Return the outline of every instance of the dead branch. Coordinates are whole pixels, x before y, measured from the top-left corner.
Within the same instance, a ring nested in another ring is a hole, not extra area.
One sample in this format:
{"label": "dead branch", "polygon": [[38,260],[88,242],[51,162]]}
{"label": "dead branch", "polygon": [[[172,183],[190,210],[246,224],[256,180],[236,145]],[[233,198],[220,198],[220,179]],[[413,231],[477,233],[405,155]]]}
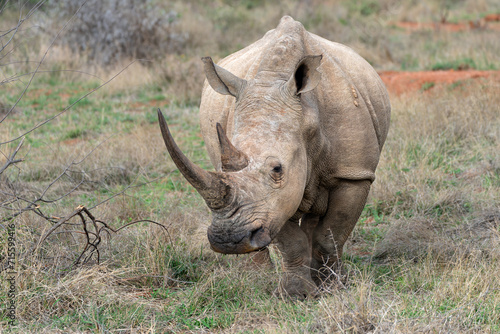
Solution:
{"label": "dead branch", "polygon": [[79,224],[82,229],[81,231],[77,230],[60,231],[57,233],[66,233],[77,232],[85,235],[85,245],[74,262],[73,261],[73,266],[83,265],[89,262],[95,255],[97,264],[100,262],[100,254],[99,245],[102,240],[102,234],[106,232],[109,236],[111,232],[115,234],[128,227],[141,222],[148,222],[160,226],[166,233],[171,243],[172,243],[167,227],[162,224],[155,221],[145,219],[131,222],[121,227],[115,229],[105,222],[95,218],[93,214],[83,205],[79,205],[70,215],[59,219],[59,221],[54,225],[42,236],[40,238],[36,244],[30,251],[31,254],[35,254],[40,248],[47,238],[64,225],[67,225],[72,218],[79,217]]}
{"label": "dead branch", "polygon": [[0,175],[10,166],[16,163],[21,162],[24,160],[22,159],[15,159],[15,157],[19,151],[23,144],[25,139],[24,136],[12,154],[8,157],[6,162],[4,166],[0,168]]}
{"label": "dead branch", "polygon": [[[56,203],[75,192],[82,184],[88,180],[88,170],[79,170],[77,166],[81,164],[110,137],[100,143],[78,161],[74,160],[62,166],[62,170],[40,189],[26,191],[26,187],[15,182],[7,172],[13,166],[26,160],[26,156],[19,158],[18,156],[23,147],[25,136],[43,126],[69,110],[76,104],[109,83],[125,71],[138,60],[134,60],[120,70],[108,80],[104,81],[97,87],[80,96],[77,100],[54,115],[47,118],[21,134],[0,143],[1,146],[21,140],[13,152],[9,154],[0,152],[5,158],[5,163],[0,168],[0,176],[4,182],[0,182],[0,209],[5,210],[0,217],[0,228],[5,228],[1,223],[10,222],[14,223],[14,218],[31,211],[46,222],[51,224],[47,231],[32,231],[32,235],[36,241],[32,244],[28,245],[23,253],[17,255],[17,262],[23,265],[24,259],[33,255],[38,256],[50,236],[67,233],[76,241],[72,233],[83,235],[83,242],[76,245],[77,249],[76,254],[72,253],[72,266],[84,265],[95,259],[98,264],[101,259],[101,246],[103,239],[137,223],[146,222],[158,225],[164,230],[171,244],[172,242],[167,227],[157,222],[150,220],[139,220],[128,223],[118,228],[113,227],[103,220],[97,219],[91,211],[95,207],[120,195],[125,195],[128,189],[145,185],[158,179],[138,183],[139,175],[121,190],[113,192],[104,200],[90,208],[80,205],[69,214],[57,217],[47,213],[48,205]],[[51,72],[41,70],[42,65],[55,42],[66,29],[86,2],[84,2],[74,14],[57,33],[39,61],[35,62],[34,70],[27,73],[17,74],[0,81],[0,86],[27,76],[26,82],[15,102],[0,118],[0,125],[8,117],[25,95],[36,75],[43,72]],[[7,31],[0,34],[0,62],[16,49],[13,42],[21,27],[47,0],[41,0],[23,17],[23,8],[20,3],[18,24]],[[58,194],[55,199],[49,196],[56,184],[64,182],[67,177],[70,181],[70,185],[62,194]],[[0,272],[8,268],[5,263],[0,263]],[[7,1],[0,4],[0,14],[5,8]]]}
{"label": "dead branch", "polygon": [[[111,78],[82,96],[74,102],[55,115],[41,122],[33,127],[29,130],[22,134],[12,139],[0,143],[0,145],[7,144],[11,142],[15,141],[21,138],[34,131],[40,127],[48,123],[66,112],[75,105],[95,92],[111,82],[113,80],[125,71],[132,65],[136,62],[142,60],[134,60],[115,74]],[[24,90],[19,99],[11,108],[0,122],[1,123],[17,105],[22,97],[25,93]],[[38,71],[38,67],[35,72],[36,74]]]}
{"label": "dead branch", "polygon": [[[16,26],[10,29],[9,29],[2,34],[0,36],[0,40],[5,37],[12,33],[12,34],[8,40],[0,46],[0,53],[10,44],[15,36],[19,31],[22,25],[46,2],[46,0],[44,0],[37,2],[37,4],[23,17],[22,18],[22,13],[20,10],[18,22]],[[7,5],[8,1],[5,1],[0,9],[1,14]]]}
{"label": "dead branch", "polygon": [[[60,29],[52,41],[42,57],[30,78],[24,89],[16,101],[0,121],[1,123],[6,119],[19,103],[26,93],[32,82],[46,58],[48,53],[64,30],[66,30],[69,25],[83,6],[83,4],[76,12],[71,19],[66,22],[64,26]],[[23,19],[20,18],[21,23],[17,25],[15,32],[12,36],[12,38],[8,41],[9,45],[15,34],[19,29],[20,25],[32,15],[38,8],[42,6],[45,0],[38,2],[36,6],[31,10],[27,17]],[[8,142],[14,141],[25,136],[22,135]],[[3,51],[4,47],[0,51]]]}

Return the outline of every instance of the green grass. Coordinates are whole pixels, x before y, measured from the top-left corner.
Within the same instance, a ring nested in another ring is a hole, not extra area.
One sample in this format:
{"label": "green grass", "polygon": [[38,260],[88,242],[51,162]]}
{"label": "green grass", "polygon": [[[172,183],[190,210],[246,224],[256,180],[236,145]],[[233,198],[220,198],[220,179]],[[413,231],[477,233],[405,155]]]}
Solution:
{"label": "green grass", "polygon": [[475,62],[472,58],[465,58],[457,60],[443,62],[439,62],[434,65],[430,68],[434,71],[443,70],[461,70],[474,69],[478,69],[478,68]]}
{"label": "green grass", "polygon": [[[0,197],[1,217],[18,207],[19,201],[8,202],[5,194],[14,192],[29,201],[47,190],[38,210],[47,216],[64,217],[81,205],[92,209],[92,215],[115,228],[146,218],[163,224],[168,231],[145,221],[104,236],[99,246],[101,262],[75,268],[70,266],[86,245],[79,216],[45,240],[36,254],[26,253],[52,225],[30,210],[15,218],[17,245],[18,259],[17,325],[11,332],[224,332],[229,333],[334,332],[500,332],[499,240],[498,205],[500,178],[498,119],[500,102],[496,82],[461,81],[441,90],[429,82],[413,95],[392,98],[392,124],[368,201],[346,247],[343,257],[347,279],[344,286],[334,286],[314,300],[293,301],[274,295],[282,272],[281,257],[275,246],[270,246],[274,268],[249,268],[246,256],[223,255],[212,252],[205,233],[211,218],[203,200],[178,172],[165,149],[157,124],[156,108],[161,107],[177,143],[190,158],[204,168],[212,169],[200,132],[197,106],[203,77],[200,56],[210,55],[219,58],[249,43],[276,25],[282,9],[263,1],[217,2],[205,12],[206,3],[195,1],[188,6],[175,1],[184,28],[193,38],[181,55],[166,55],[166,60],[125,73],[50,122],[29,134],[18,155],[25,160],[1,175]],[[390,23],[409,15],[416,20],[430,22],[429,10],[439,10],[442,4],[432,1],[407,7],[365,0],[352,2],[324,3],[306,10],[287,0],[279,5],[293,10],[307,28],[322,36],[351,46],[379,70],[493,69],[500,49],[496,32],[480,29],[457,33],[438,31],[409,32],[391,27]],[[37,124],[57,114],[107,79],[112,70],[98,75],[103,80],[56,71],[75,67],[71,56],[66,60],[47,60],[46,67],[54,72],[38,74],[16,109],[1,125],[0,136],[2,141],[21,135]],[[16,101],[26,82],[1,85],[0,101],[8,106]],[[0,332],[6,331],[6,273],[0,273]],[[485,14],[482,8],[470,13],[465,4],[449,6],[449,20]],[[18,142],[0,146],[5,157],[15,149]],[[5,67],[3,74],[8,77],[27,68]],[[4,256],[7,243],[3,233],[0,237],[0,256]],[[76,190],[52,203],[81,183]]]}
{"label": "green grass", "polygon": [[421,90],[422,91],[426,91],[430,89],[435,86],[435,83],[433,82],[427,82],[423,84],[422,83]]}
{"label": "green grass", "polygon": [[495,64],[487,61],[479,64],[472,58],[466,58],[443,61],[439,61],[430,68],[434,71],[445,70],[467,70],[471,69],[480,70],[496,70],[499,68]]}
{"label": "green grass", "polygon": [[[244,315],[248,313],[263,323],[281,330],[326,330],[340,326],[364,326],[370,323],[379,328],[391,327],[381,319],[388,318],[415,329],[426,327],[430,316],[432,326],[438,327],[448,318],[458,327],[492,330],[498,328],[495,318],[498,314],[498,295],[494,294],[491,304],[484,304],[481,297],[485,287],[476,282],[467,282],[469,268],[482,267],[481,278],[491,280],[499,263],[484,259],[449,259],[447,264],[435,261],[432,253],[416,261],[396,257],[387,263],[378,263],[365,253],[373,254],[374,250],[385,238],[391,222],[415,217],[431,220],[436,224],[447,224],[465,215],[480,216],[479,206],[484,205],[484,199],[476,198],[440,199],[441,194],[449,190],[457,191],[468,188],[471,182],[461,177],[464,172],[484,161],[483,156],[496,141],[481,143],[483,151],[470,152],[472,134],[456,137],[454,132],[441,133],[436,119],[430,128],[428,120],[412,121],[412,128],[404,128],[405,120],[412,115],[398,105],[408,103],[396,99],[394,120],[396,132],[387,144],[388,156],[378,172],[382,179],[375,189],[375,194],[366,207],[354,234],[355,238],[364,242],[361,255],[353,248],[349,248],[344,260],[352,276],[346,289],[323,295],[319,300],[293,303],[273,297],[268,285],[277,286],[278,273],[248,271],[241,264],[242,257],[214,256],[204,243],[197,240],[197,247],[192,247],[192,227],[209,218],[199,217],[192,223],[187,213],[202,209],[202,203],[177,174],[170,174],[168,179],[142,186],[128,193],[141,204],[131,208],[132,198],[123,203],[133,212],[152,209],[150,215],[163,219],[174,213],[178,218],[174,243],[155,242],[147,224],[136,228],[146,232],[143,237],[129,236],[132,247],[120,247],[117,253],[123,260],[110,259],[115,268],[127,268],[127,252],[134,254],[132,263],[138,264],[146,258],[155,264],[139,270],[159,277],[163,273],[176,280],[149,278],[137,283],[123,295],[146,292],[140,297],[142,301],[117,300],[113,302],[98,300],[77,311],[65,311],[64,316],[46,317],[40,325],[31,325],[28,319],[24,328],[70,328],[75,331],[121,328],[126,327],[137,328],[153,322],[155,327],[177,331],[225,330],[251,323]],[[194,149],[202,148],[200,138],[196,135],[197,127],[189,123],[173,126],[182,145]],[[496,192],[494,180],[498,180],[498,170],[494,169],[478,179],[487,192]],[[411,101],[410,109],[425,110],[429,118],[439,116],[439,108],[434,109],[430,99],[423,107],[420,100]],[[184,195],[183,200],[164,210],[164,194],[170,192]],[[397,182],[388,196],[378,193],[377,187],[385,186],[384,177],[393,177]],[[453,286],[460,287],[460,279],[473,286],[469,294],[453,291]],[[341,318],[329,318],[329,310],[323,305],[335,305]],[[404,142],[403,159],[390,154]],[[361,302],[367,288],[370,305]],[[173,114],[168,121],[175,125],[180,116]],[[387,310],[386,299],[397,301]],[[53,292],[42,291],[39,298],[45,298]],[[121,286],[110,284],[111,292]],[[149,121],[136,125],[149,127]],[[200,149],[200,158],[206,158],[204,151]],[[407,188],[409,184],[425,190]],[[405,162],[393,169],[388,166]],[[397,131],[403,131],[405,136],[398,136]],[[160,165],[168,159],[163,155]],[[112,201],[112,205],[120,205],[119,201]],[[486,96],[482,103],[490,103]],[[168,224],[172,221],[168,217],[164,222]],[[256,331],[261,327],[252,323]],[[51,280],[46,276],[42,281]]]}

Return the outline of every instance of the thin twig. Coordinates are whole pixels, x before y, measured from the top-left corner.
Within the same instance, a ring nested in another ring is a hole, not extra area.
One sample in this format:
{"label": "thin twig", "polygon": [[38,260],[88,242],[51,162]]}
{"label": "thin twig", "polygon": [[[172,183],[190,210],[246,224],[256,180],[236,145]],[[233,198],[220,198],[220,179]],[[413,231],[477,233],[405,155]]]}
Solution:
{"label": "thin twig", "polygon": [[[58,32],[48,47],[45,52],[32,75],[29,80],[24,89],[14,104],[10,109],[0,121],[1,124],[9,115],[14,109],[26,93],[33,80],[41,65],[44,61],[49,51],[55,43],[55,42],[73,19],[77,16],[76,15],[80,10],[86,3],[85,1],[75,13],[65,24]],[[38,8],[42,5],[44,1],[40,1]],[[37,9],[30,11],[30,13],[34,13]],[[25,135],[23,135],[13,140],[16,140]],[[29,134],[33,129],[28,132]]]}
{"label": "thin twig", "polygon": [[[146,219],[134,221],[115,229],[105,222],[101,220],[96,219],[92,213],[87,208],[80,204],[71,214],[63,218],[60,218],[58,222],[51,227],[39,240],[36,244],[30,251],[31,254],[35,253],[46,239],[58,229],[65,224],[67,224],[69,220],[77,216],[79,217],[83,231],[63,231],[66,233],[71,233],[76,232],[84,234],[86,239],[86,243],[76,260],[73,262],[73,266],[87,263],[92,257],[95,252],[97,258],[96,262],[100,263],[100,253],[99,246],[102,240],[101,232],[107,232],[109,237],[109,231],[116,233],[123,229],[135,224],[142,222],[154,223],[164,229],[171,244],[173,243],[167,227],[155,221]],[[91,223],[94,229],[94,231],[89,230],[87,223]],[[86,220],[85,216],[89,217],[89,221]],[[100,228],[97,224],[103,225]],[[58,234],[64,232],[56,232]]]}
{"label": "thin twig", "polygon": [[[98,76],[84,71],[76,70],[37,70],[39,71],[28,72],[7,78],[0,81],[0,85],[6,84],[9,83],[16,81],[25,76],[42,73],[57,73],[66,72],[84,74],[95,78],[101,80],[99,81],[103,81],[103,79],[99,77]],[[1,64],[0,66],[4,66],[8,64],[6,64]]]}
{"label": "thin twig", "polygon": [[76,215],[82,210],[83,206],[81,205],[76,208],[74,212],[60,220],[59,222],[51,227],[48,232],[45,233],[40,239],[36,245],[32,248],[31,253],[34,253],[50,234],[61,226],[67,221],[72,218]]}
{"label": "thin twig", "polygon": [[[43,4],[46,0],[42,0],[37,3],[28,13],[24,18],[20,18],[22,17],[22,6],[20,9],[19,17],[17,25],[9,30],[1,36],[0,37],[3,37],[7,35],[11,32],[13,32],[13,33],[9,40],[1,47],[0,52],[2,52],[5,48],[7,46],[11,43],[14,37],[17,33],[24,22],[30,18]],[[4,5],[5,6],[6,5],[8,1],[6,1]],[[6,7],[3,7],[2,9],[2,10]]]}
{"label": "thin twig", "polygon": [[[134,60],[114,75],[108,80],[96,88],[85,94],[78,99],[73,103],[55,115],[41,122],[29,130],[22,134],[17,137],[7,141],[0,143],[0,145],[6,144],[14,141],[32,132],[40,127],[56,118],[64,113],[82,100],[109,83],[130,67],[131,65],[140,60]],[[9,112],[16,106],[18,102],[16,102]],[[0,122],[1,123],[5,119],[6,115]]]}
{"label": "thin twig", "polygon": [[24,142],[24,138],[25,140],[24,136],[17,147],[7,160],[6,164],[1,168],[0,169],[0,176],[9,166],[19,162],[23,161],[23,159],[19,159],[15,160],[15,157],[21,148]]}

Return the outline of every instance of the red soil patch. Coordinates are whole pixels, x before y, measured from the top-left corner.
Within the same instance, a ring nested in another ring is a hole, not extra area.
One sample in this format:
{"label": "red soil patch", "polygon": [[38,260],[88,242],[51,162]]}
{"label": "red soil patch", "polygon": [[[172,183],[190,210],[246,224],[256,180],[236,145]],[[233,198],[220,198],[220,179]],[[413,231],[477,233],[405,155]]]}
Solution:
{"label": "red soil patch", "polygon": [[425,71],[419,72],[389,71],[379,72],[379,74],[390,93],[400,95],[404,93],[420,91],[433,87],[442,84],[451,84],[455,82],[471,79],[486,78],[490,78],[500,82],[500,71],[479,71],[475,70],[461,71],[451,71]]}
{"label": "red soil patch", "polygon": [[68,93],[59,93],[59,95],[62,100],[66,100],[70,98],[72,95]]}
{"label": "red soil patch", "polygon": [[500,20],[500,14],[489,14],[484,17],[484,20],[487,22],[499,22]]}
{"label": "red soil patch", "polygon": [[78,138],[74,138],[72,139],[68,139],[63,141],[62,143],[69,146],[73,146],[83,141],[82,139]]}
{"label": "red soil patch", "polygon": [[491,30],[500,30],[500,14],[490,14],[481,19],[473,21],[463,22],[458,23],[444,22],[418,22],[408,21],[391,23],[400,28],[406,29],[408,31],[425,30],[446,31],[455,32],[478,29]]}

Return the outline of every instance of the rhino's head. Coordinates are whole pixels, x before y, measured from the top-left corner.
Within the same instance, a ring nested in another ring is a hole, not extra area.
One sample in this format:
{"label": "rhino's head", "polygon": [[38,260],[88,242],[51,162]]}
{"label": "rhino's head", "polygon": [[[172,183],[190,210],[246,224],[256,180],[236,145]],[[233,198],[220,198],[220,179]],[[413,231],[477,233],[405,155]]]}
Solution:
{"label": "rhino's head", "polygon": [[285,78],[273,73],[258,75],[252,80],[245,80],[214,64],[210,58],[203,58],[207,79],[212,88],[219,93],[236,97],[236,101],[232,141],[227,137],[223,128],[219,123],[214,127],[219,139],[222,171],[218,172],[205,171],[193,163],[182,153],[173,140],[162,114],[158,111],[160,125],[165,143],[172,158],[181,172],[203,197],[213,213],[213,221],[208,230],[208,237],[214,251],[225,253],[245,253],[258,250],[268,245],[284,225],[297,211],[302,200],[308,176],[308,160],[306,152],[306,136],[305,132],[302,94],[314,89],[320,80],[320,74],[316,69],[320,64],[321,56],[311,56],[301,59],[291,77]]}

